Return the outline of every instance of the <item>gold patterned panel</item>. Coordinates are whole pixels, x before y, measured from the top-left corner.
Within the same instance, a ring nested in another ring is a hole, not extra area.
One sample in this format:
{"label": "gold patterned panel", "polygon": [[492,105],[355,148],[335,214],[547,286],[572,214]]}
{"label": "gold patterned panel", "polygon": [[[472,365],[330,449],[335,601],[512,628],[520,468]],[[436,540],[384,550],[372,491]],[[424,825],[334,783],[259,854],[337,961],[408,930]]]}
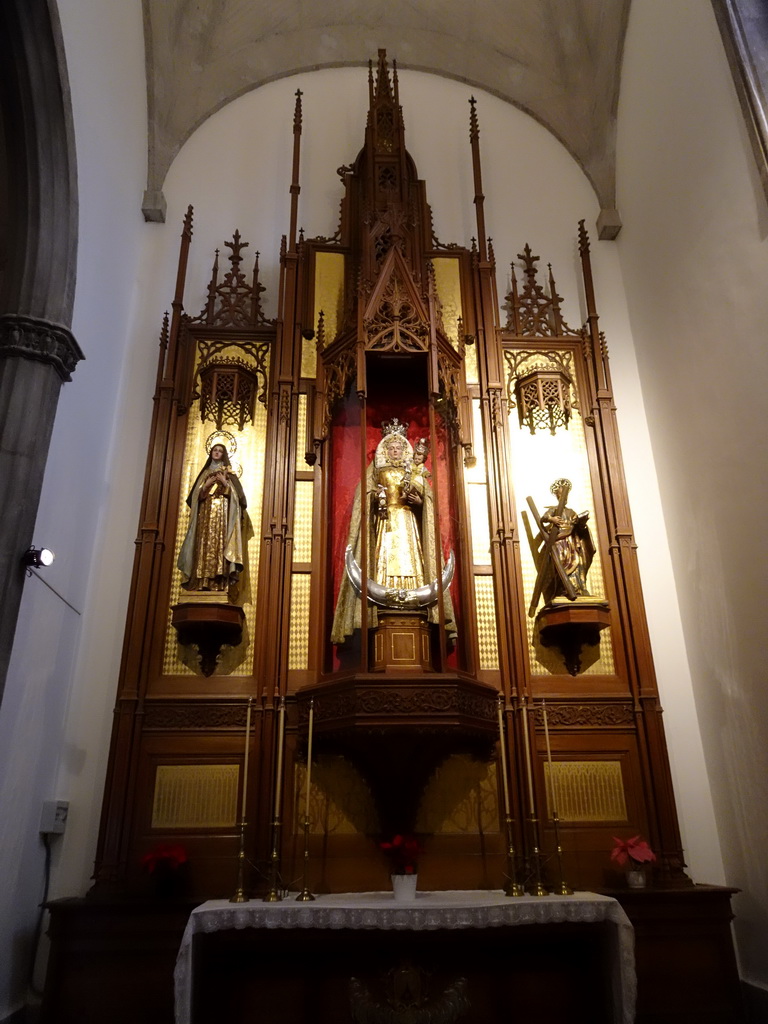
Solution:
{"label": "gold patterned panel", "polygon": [[333,342],[339,329],[343,312],[345,261],[343,253],[315,252],[314,326],[316,330],[321,309],[324,315],[325,344],[329,345]]}
{"label": "gold patterned panel", "polygon": [[308,668],[309,650],[310,602],[310,588],[311,576],[306,573],[293,573],[291,579],[291,599],[288,666],[289,670],[302,670]]}
{"label": "gold patterned panel", "polygon": [[310,562],[312,558],[312,535],[313,497],[314,485],[312,480],[297,480],[295,487],[294,530],[294,539],[293,562]]}
{"label": "gold patterned panel", "polygon": [[471,483],[487,483],[481,403],[478,399],[473,399],[471,404],[473,423],[473,453],[476,459],[475,465],[465,469],[465,479]]}
{"label": "gold patterned panel", "polygon": [[312,380],[316,379],[317,367],[317,346],[315,337],[311,339],[303,338],[301,340],[302,347],[301,352],[301,362],[300,377]]}
{"label": "gold patterned panel", "polygon": [[416,824],[416,832],[432,834],[484,834],[499,832],[499,817],[496,764],[474,760],[467,755],[451,755],[445,760],[432,776],[424,792]]}
{"label": "gold patterned panel", "polygon": [[492,576],[475,576],[475,588],[480,666],[481,670],[499,670],[499,661],[496,615],[494,599],[493,580]]}
{"label": "gold patterned panel", "polygon": [[296,470],[300,472],[313,472],[314,468],[307,463],[305,458],[306,450],[307,404],[307,396],[304,394],[298,394],[297,421]]}
{"label": "gold patterned panel", "polygon": [[[247,564],[240,585],[238,603],[242,605],[246,621],[243,644],[224,653],[215,672],[236,676],[250,676],[253,657],[252,638],[254,634],[260,546],[258,529],[261,519],[264,481],[267,425],[267,409],[258,400],[255,405],[254,422],[246,425],[242,432],[230,431],[237,442],[237,449],[231,457],[232,463],[243,468],[240,478],[248,504],[244,527],[244,540]],[[186,499],[207,457],[205,441],[216,430],[212,423],[202,423],[196,401],[189,412],[185,445],[185,458],[178,501],[178,524],[176,533],[171,586],[162,669],[165,675],[198,675],[194,664],[195,656],[179,646],[176,632],[171,623],[171,606],[177,603],[182,594],[180,573],[175,568],[190,517]],[[233,345],[222,350],[221,355],[249,359],[243,349]],[[269,368],[269,354],[266,363],[267,373]]]}
{"label": "gold patterned panel", "polygon": [[[313,762],[311,779],[309,808],[310,834],[374,834],[379,831],[378,817],[370,790],[362,777],[352,764],[341,756],[321,755]],[[297,761],[294,776],[294,833],[302,833],[306,807],[306,765]]]}
{"label": "gold patterned panel", "polygon": [[459,260],[451,257],[433,257],[432,262],[434,269],[436,289],[440,303],[443,326],[446,335],[454,347],[458,348],[459,336],[458,322],[462,315]]}
{"label": "gold patterned panel", "polygon": [[[525,499],[530,495],[540,513],[555,501],[549,489],[554,480],[565,476],[573,484],[568,503],[578,511],[589,511],[591,528],[595,536],[595,517],[583,421],[579,410],[574,409],[568,429],[559,428],[554,436],[542,430],[533,435],[525,428],[520,428],[515,417],[510,417],[512,479],[521,532],[520,554],[524,594],[528,606],[534,589],[537,572],[530,541],[539,532]],[[542,648],[534,635],[534,617],[527,617],[528,636],[532,675],[562,673],[564,669],[561,655],[553,648]],[[582,675],[614,674],[615,669],[609,628],[601,633],[599,647],[590,655],[587,649],[582,651]],[[591,593],[598,600],[605,600],[603,570],[598,550],[589,571],[588,586]]]}
{"label": "gold patterned panel", "polygon": [[238,787],[240,767],[236,764],[214,764],[210,765],[159,765],[156,770],[151,825],[152,829],[193,829],[232,828],[236,825]]}
{"label": "gold patterned panel", "polygon": [[551,765],[544,763],[548,813],[550,819],[555,808],[561,820],[571,822],[627,822],[627,814],[620,761],[591,761],[554,761]]}
{"label": "gold patterned panel", "polygon": [[467,489],[470,514],[473,560],[473,564],[485,566],[491,564],[490,547],[490,537],[487,495],[487,485],[483,483],[469,483]]}
{"label": "gold patterned panel", "polygon": [[477,347],[475,343],[467,346],[465,350],[465,356],[464,360],[466,384],[479,384],[479,379],[477,353]]}

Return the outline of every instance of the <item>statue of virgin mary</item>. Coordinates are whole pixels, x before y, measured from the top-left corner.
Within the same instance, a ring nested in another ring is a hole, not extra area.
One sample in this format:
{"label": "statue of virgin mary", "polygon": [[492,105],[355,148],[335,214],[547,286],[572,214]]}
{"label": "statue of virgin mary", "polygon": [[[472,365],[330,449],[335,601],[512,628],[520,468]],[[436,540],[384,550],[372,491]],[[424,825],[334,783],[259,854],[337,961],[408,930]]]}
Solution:
{"label": "statue of virgin mary", "polygon": [[[433,495],[424,461],[429,446],[423,439],[417,442],[416,453],[407,438],[408,425],[395,418],[382,425],[382,437],[366,475],[369,538],[368,545],[369,579],[390,593],[406,594],[422,588],[438,577],[440,570],[435,553],[435,528]],[[344,643],[361,624],[361,600],[346,573],[341,582],[331,635],[332,643]],[[361,489],[359,484],[355,493],[348,537],[348,550],[353,551],[355,564],[360,563]],[[447,631],[455,635],[452,604],[446,588],[443,601]],[[429,622],[439,622],[438,606],[434,603],[428,610]],[[369,607],[367,624],[373,628],[377,623],[376,607]]]}

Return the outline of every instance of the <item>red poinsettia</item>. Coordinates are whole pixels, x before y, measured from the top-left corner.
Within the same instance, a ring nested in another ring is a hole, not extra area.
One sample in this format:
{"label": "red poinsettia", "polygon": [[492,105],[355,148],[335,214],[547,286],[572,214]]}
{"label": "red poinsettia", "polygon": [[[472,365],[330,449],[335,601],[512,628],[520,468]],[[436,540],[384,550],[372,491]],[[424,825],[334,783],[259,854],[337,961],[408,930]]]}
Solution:
{"label": "red poinsettia", "polygon": [[390,840],[380,842],[380,848],[390,857],[392,874],[416,874],[418,869],[418,856],[423,851],[418,841],[414,836],[398,834]]}
{"label": "red poinsettia", "polygon": [[175,871],[188,860],[187,853],[182,844],[165,843],[159,842],[143,856],[141,862],[144,869],[151,874],[158,870],[163,871]]}
{"label": "red poinsettia", "polygon": [[642,864],[656,861],[656,856],[646,841],[638,835],[625,840],[613,836],[615,845],[611,853],[611,860],[615,861],[619,866],[624,867],[630,860],[632,868],[639,868]]}

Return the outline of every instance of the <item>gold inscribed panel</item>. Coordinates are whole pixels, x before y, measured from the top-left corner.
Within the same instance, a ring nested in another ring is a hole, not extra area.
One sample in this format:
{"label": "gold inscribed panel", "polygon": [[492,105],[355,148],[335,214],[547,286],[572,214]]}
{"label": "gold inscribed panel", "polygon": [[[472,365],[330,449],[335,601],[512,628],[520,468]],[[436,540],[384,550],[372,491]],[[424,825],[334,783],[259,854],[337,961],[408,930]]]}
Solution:
{"label": "gold inscribed panel", "polygon": [[[372,795],[363,778],[351,763],[341,756],[321,755],[313,761],[311,780],[309,808],[310,834],[376,834],[379,830],[379,822]],[[302,833],[306,807],[306,765],[297,761],[294,776],[294,811],[293,818],[295,835]]]}
{"label": "gold inscribed panel", "polygon": [[460,268],[458,259],[450,257],[434,257],[432,261],[434,269],[436,290],[438,295],[444,331],[454,347],[458,349],[459,335],[459,327],[458,322],[462,315],[460,280]]}
{"label": "gold inscribed panel", "polygon": [[317,329],[320,311],[324,313],[324,330],[326,346],[332,343],[338,332],[343,312],[345,260],[344,255],[339,253],[317,252],[315,256],[315,275],[314,318],[313,328]]}
{"label": "gold inscribed panel", "polygon": [[[246,563],[239,587],[238,603],[242,605],[246,620],[244,632],[245,641],[237,648],[226,649],[214,673],[236,676],[249,676],[253,658],[252,639],[255,626],[260,545],[259,530],[263,499],[267,422],[267,410],[260,400],[255,402],[254,422],[246,424],[242,432],[229,431],[237,446],[230,458],[234,468],[241,467],[240,479],[248,504],[243,525],[243,539]],[[178,645],[176,632],[171,623],[171,608],[184,593],[181,587],[181,575],[175,567],[189,522],[189,510],[186,500],[197,477],[207,458],[206,442],[216,430],[214,423],[200,421],[199,402],[195,402],[189,412],[185,445],[185,458],[178,501],[178,514],[169,605],[163,659],[163,675],[199,675],[196,653]],[[244,349],[233,345],[222,350],[221,355],[251,361]],[[267,353],[265,366],[268,374],[269,357]]]}
{"label": "gold inscribed panel", "polygon": [[467,755],[452,755],[443,762],[433,775],[425,788],[416,823],[416,832],[434,834],[480,834],[497,833],[499,829],[499,815],[496,764],[474,760]]}
{"label": "gold inscribed panel", "polygon": [[493,578],[489,576],[475,576],[475,587],[480,667],[484,670],[497,670],[499,666],[497,627],[493,585]]}
{"label": "gold inscribed panel", "polygon": [[[539,430],[532,436],[527,428],[521,428],[515,416],[509,417],[510,428],[512,479],[521,533],[520,553],[524,594],[527,607],[533,593],[537,572],[531,544],[539,532],[525,498],[531,496],[540,514],[555,501],[549,489],[556,479],[564,477],[573,483],[568,502],[577,512],[588,511],[593,538],[596,539],[595,515],[583,421],[579,410],[574,409],[568,429],[558,428],[554,436],[547,431]],[[527,617],[528,635],[532,675],[542,675],[565,672],[561,654],[554,648],[543,648],[534,634],[535,617]],[[610,628],[602,631],[598,648],[583,648],[581,675],[613,674],[615,670]],[[598,600],[606,599],[600,554],[597,550],[588,575],[588,590]]]}
{"label": "gold inscribed panel", "polygon": [[311,576],[306,573],[293,573],[291,579],[291,594],[289,648],[288,666],[289,670],[300,670],[308,668],[309,650],[310,598],[310,588]]}
{"label": "gold inscribed panel", "polygon": [[314,483],[310,480],[297,480],[295,487],[294,531],[293,562],[312,562],[312,537],[313,499]]}
{"label": "gold inscribed panel", "polygon": [[570,822],[627,821],[627,815],[620,761],[592,761],[557,761],[544,764],[548,813],[550,819],[555,809],[561,820]]}
{"label": "gold inscribed panel", "polygon": [[157,767],[156,772],[151,825],[152,829],[190,829],[233,828],[236,823],[238,786],[240,767],[236,764],[208,765],[166,765]]}

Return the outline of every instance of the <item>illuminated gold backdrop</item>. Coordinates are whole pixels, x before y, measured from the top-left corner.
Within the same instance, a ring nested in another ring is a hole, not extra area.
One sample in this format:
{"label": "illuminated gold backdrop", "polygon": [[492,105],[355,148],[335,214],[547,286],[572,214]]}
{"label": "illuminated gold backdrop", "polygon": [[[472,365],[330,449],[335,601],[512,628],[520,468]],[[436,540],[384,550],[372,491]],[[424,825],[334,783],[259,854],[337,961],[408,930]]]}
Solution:
{"label": "illuminated gold backdrop", "polygon": [[[254,633],[260,543],[259,538],[263,498],[267,421],[267,409],[258,400],[255,404],[254,423],[245,425],[243,432],[231,430],[237,442],[237,450],[230,457],[232,462],[243,468],[240,478],[248,505],[243,537],[247,561],[238,599],[244,610],[246,621],[243,644],[239,648],[224,654],[220,667],[233,676],[250,676],[253,659],[252,640]],[[199,405],[196,401],[189,411],[185,451],[185,459],[178,501],[178,516],[174,552],[174,572],[172,580],[163,662],[163,675],[192,675],[197,673],[184,660],[193,657],[178,644],[176,631],[171,624],[171,607],[178,602],[181,595],[181,576],[175,567],[190,517],[186,499],[199,472],[207,458],[206,439],[217,430],[211,421],[203,423],[200,418]],[[241,347],[232,346],[223,350],[221,355],[249,360]],[[266,368],[268,373],[270,360],[267,355]]]}

